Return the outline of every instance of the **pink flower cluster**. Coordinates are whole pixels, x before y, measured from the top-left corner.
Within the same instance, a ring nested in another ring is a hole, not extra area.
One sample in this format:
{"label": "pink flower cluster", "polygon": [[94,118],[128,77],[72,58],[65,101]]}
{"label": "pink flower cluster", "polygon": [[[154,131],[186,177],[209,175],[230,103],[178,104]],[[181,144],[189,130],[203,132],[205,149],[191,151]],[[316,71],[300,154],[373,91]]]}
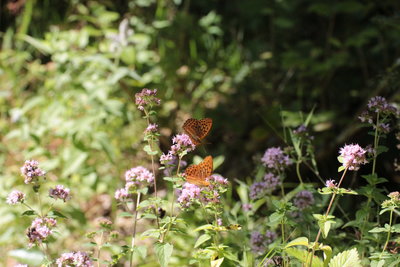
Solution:
{"label": "pink flower cluster", "polygon": [[219,203],[220,195],[226,188],[228,184],[228,180],[219,175],[215,174],[210,176],[207,180],[210,184],[209,186],[205,187],[200,187],[190,183],[186,182],[183,187],[179,194],[178,201],[183,208],[187,208],[197,200],[205,204],[214,203]]}
{"label": "pink flower cluster", "polygon": [[56,261],[57,266],[60,267],[68,267],[73,266],[86,267],[90,267],[94,266],[89,257],[87,253],[78,251],[79,252],[73,252],[63,253]]}
{"label": "pink flower cluster", "polygon": [[40,177],[45,175],[45,171],[41,170],[38,166],[39,165],[38,161],[32,160],[27,160],[21,169],[21,173],[25,178],[24,182],[26,183],[24,184],[28,184],[32,182],[36,182],[38,179]]}
{"label": "pink flower cluster", "polygon": [[181,157],[187,153],[194,150],[196,147],[192,142],[190,138],[187,134],[179,134],[175,136],[172,138],[173,144],[167,154],[165,154],[161,155],[160,160],[161,164],[166,165],[170,162],[174,160],[178,157]]}
{"label": "pink flower cluster", "polygon": [[65,202],[70,199],[70,189],[68,188],[64,188],[64,186],[62,185],[57,185],[55,188],[51,189],[49,189],[49,196],[55,199],[61,199]]}
{"label": "pink flower cluster", "polygon": [[325,186],[331,188],[335,188],[337,186],[335,182],[335,180],[331,179],[329,180],[327,180],[325,184]]}
{"label": "pink flower cluster", "polygon": [[149,170],[144,167],[140,166],[139,166],[126,171],[125,176],[126,183],[124,188],[123,188],[116,190],[114,197],[118,200],[122,201],[127,199],[127,198],[131,196],[130,192],[131,190],[135,190],[140,187],[148,186],[149,185],[153,182],[155,178],[153,174]]}
{"label": "pink flower cluster", "polygon": [[161,100],[156,97],[157,91],[157,89],[149,90],[151,89],[144,88],[140,93],[136,93],[135,96],[135,102],[138,107],[138,109],[143,111],[147,106],[151,107],[154,105],[160,105]]}
{"label": "pink flower cluster", "polygon": [[155,133],[158,131],[158,125],[156,124],[149,124],[147,128],[146,127],[145,132],[146,134]]}
{"label": "pink flower cluster", "polygon": [[340,156],[342,160],[343,167],[347,168],[350,170],[357,170],[359,169],[361,164],[365,164],[369,162],[366,159],[366,151],[361,147],[357,144],[349,144],[351,145],[346,145],[340,149]]}
{"label": "pink flower cluster", "polygon": [[261,160],[264,166],[274,170],[278,170],[282,171],[283,170],[287,167],[293,163],[289,160],[289,156],[285,155],[281,148],[279,147],[273,147],[268,149],[267,149],[263,156]]}
{"label": "pink flower cluster", "polygon": [[35,244],[39,244],[47,238],[51,233],[52,235],[52,229],[56,226],[57,222],[54,218],[43,217],[45,218],[36,218],[28,229],[26,234],[29,240],[29,247],[31,247]]}
{"label": "pink flower cluster", "polygon": [[13,190],[8,196],[6,202],[11,205],[14,205],[18,203],[23,203],[25,199],[25,194],[20,191],[16,190]]}

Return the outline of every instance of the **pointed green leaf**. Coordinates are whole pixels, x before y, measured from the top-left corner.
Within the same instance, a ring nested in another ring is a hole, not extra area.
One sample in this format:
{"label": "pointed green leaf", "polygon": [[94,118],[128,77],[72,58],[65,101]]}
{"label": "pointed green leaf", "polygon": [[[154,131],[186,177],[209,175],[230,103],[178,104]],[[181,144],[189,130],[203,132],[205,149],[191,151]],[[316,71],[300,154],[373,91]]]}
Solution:
{"label": "pointed green leaf", "polygon": [[207,234],[204,234],[200,236],[197,240],[194,247],[196,248],[211,238],[211,236]]}
{"label": "pointed green leaf", "polygon": [[329,267],[362,267],[357,249],[353,248],[354,249],[344,251],[338,254],[334,257],[332,259],[329,263]]}
{"label": "pointed green leaf", "polygon": [[155,247],[155,252],[158,260],[161,266],[162,267],[167,267],[173,250],[173,245],[172,245],[168,243],[156,243],[154,249]]}

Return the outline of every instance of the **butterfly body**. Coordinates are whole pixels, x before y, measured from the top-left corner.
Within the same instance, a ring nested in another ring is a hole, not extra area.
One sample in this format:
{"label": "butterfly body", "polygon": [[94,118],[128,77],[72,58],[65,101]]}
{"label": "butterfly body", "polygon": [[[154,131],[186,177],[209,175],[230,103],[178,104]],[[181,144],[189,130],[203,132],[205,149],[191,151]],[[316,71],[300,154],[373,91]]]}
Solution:
{"label": "butterfly body", "polygon": [[198,120],[193,118],[189,118],[191,119],[186,120],[182,127],[184,131],[189,137],[194,145],[198,145],[202,143],[202,140],[206,137],[210,130],[212,126],[212,119],[210,118],[206,118]]}
{"label": "butterfly body", "polygon": [[213,169],[213,160],[211,156],[207,156],[200,164],[194,165],[189,166],[185,171],[185,173],[186,181],[192,184],[199,186],[208,186],[210,183],[205,179],[211,176]]}

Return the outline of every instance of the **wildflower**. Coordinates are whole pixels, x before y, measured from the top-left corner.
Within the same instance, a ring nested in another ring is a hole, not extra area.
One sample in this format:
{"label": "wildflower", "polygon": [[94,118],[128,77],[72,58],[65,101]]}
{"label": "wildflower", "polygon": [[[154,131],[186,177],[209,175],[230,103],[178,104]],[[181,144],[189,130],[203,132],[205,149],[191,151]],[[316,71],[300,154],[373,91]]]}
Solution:
{"label": "wildflower", "polygon": [[366,122],[370,124],[374,123],[373,122],[373,118],[369,112],[367,111],[363,111],[358,118],[359,118],[361,122],[365,123]]}
{"label": "wildflower", "polygon": [[157,98],[155,97],[157,92],[157,89],[149,90],[151,89],[144,88],[140,93],[136,93],[135,96],[135,102],[137,106],[138,104],[138,109],[144,111],[147,106],[151,107],[154,105],[159,105],[161,101]]}
{"label": "wildflower", "polygon": [[251,234],[250,241],[251,247],[253,251],[253,252],[261,254],[265,249],[264,240],[263,236],[260,232],[254,231]]}
{"label": "wildflower", "polygon": [[267,230],[269,231],[266,231],[265,236],[265,243],[268,245],[272,243],[276,240],[277,236],[277,234],[275,232],[271,231]]}
{"label": "wildflower", "polygon": [[11,205],[14,205],[18,203],[23,203],[25,199],[25,194],[20,191],[16,190],[13,190],[8,196],[6,202]]}
{"label": "wildflower", "polygon": [[383,113],[381,112],[386,112],[390,106],[387,102],[385,98],[380,96],[375,96],[370,99],[367,105],[370,110],[379,113],[377,112]]}
{"label": "wildflower", "polygon": [[361,164],[365,164],[369,161],[366,160],[366,151],[361,147],[357,144],[353,145],[353,144],[349,145],[346,145],[340,149],[340,156],[342,159],[343,167],[347,168],[350,170],[357,170],[359,169]]}
{"label": "wildflower", "polygon": [[122,188],[120,189],[119,189],[115,191],[115,195],[114,196],[116,200],[123,201],[130,197],[130,195],[127,189],[123,188]]}
{"label": "wildflower", "polygon": [[158,131],[158,125],[156,124],[149,124],[147,128],[146,127],[145,132],[146,134],[155,133]]}
{"label": "wildflower", "polygon": [[97,221],[100,227],[108,229],[110,229],[112,225],[112,223],[109,219],[102,217],[100,218],[98,218]]}
{"label": "wildflower", "polygon": [[56,220],[52,218],[45,217],[43,218],[36,218],[28,229],[26,233],[29,240],[29,247],[31,247],[35,244],[38,244],[47,239],[48,236],[53,233],[52,228],[56,227]]}
{"label": "wildflower", "polygon": [[160,157],[160,163],[164,165],[173,165],[176,160],[176,157],[170,153],[166,153],[168,154],[162,154]]}
{"label": "wildflower", "polygon": [[297,135],[300,135],[307,132],[307,130],[306,126],[302,124],[303,125],[300,125],[297,129],[293,130],[293,133]]}
{"label": "wildflower", "polygon": [[328,180],[326,181],[325,186],[331,188],[335,188],[336,187],[335,180],[329,179],[331,180]]}
{"label": "wildflower", "polygon": [[196,147],[193,143],[188,135],[184,134],[179,134],[174,137],[173,138],[173,145],[172,145],[169,153],[172,155],[179,156],[183,154],[191,151],[195,149]]}
{"label": "wildflower", "polygon": [[45,171],[41,170],[38,166],[39,165],[38,161],[32,160],[27,160],[21,168],[21,172],[22,174],[25,178],[24,182],[26,183],[24,184],[28,184],[32,182],[36,182],[38,179],[40,177],[45,175]]}
{"label": "wildflower", "polygon": [[139,166],[126,171],[125,176],[126,184],[125,188],[128,190],[133,187],[135,188],[141,186],[141,185],[146,186],[147,184],[151,184],[154,180],[154,176],[150,171],[145,168],[141,166]]}
{"label": "wildflower", "polygon": [[192,201],[198,199],[198,201],[201,197],[201,188],[193,184],[189,183],[185,183],[183,186],[182,190],[179,197],[178,198],[178,202],[184,207],[189,207]]}
{"label": "wildflower", "polygon": [[264,182],[256,182],[252,184],[250,188],[250,192],[249,194],[250,198],[254,200],[255,199],[261,198],[266,192],[266,183]]}
{"label": "wildflower", "polygon": [[279,185],[280,187],[281,182],[279,177],[274,175],[273,173],[266,173],[263,179],[265,186],[266,191],[269,193],[273,192]]}
{"label": "wildflower", "polygon": [[70,195],[70,189],[68,188],[64,188],[64,186],[62,185],[57,185],[55,188],[51,189],[49,189],[49,196],[55,199],[61,199],[65,202],[71,198]]}
{"label": "wildflower", "polygon": [[217,224],[218,226],[222,226],[223,223],[221,218],[218,218],[217,220]]}
{"label": "wildflower", "polygon": [[314,204],[314,199],[313,195],[310,191],[304,190],[296,194],[296,195],[293,202],[296,207],[300,210],[303,210],[310,206]]}
{"label": "wildflower", "polygon": [[242,204],[242,207],[243,211],[248,212],[252,210],[252,205],[248,203],[244,203],[246,204]]}
{"label": "wildflower", "polygon": [[375,126],[374,124],[374,129],[378,128],[377,129],[378,131],[386,134],[390,132],[391,128],[390,130],[390,125],[387,123],[379,123],[378,126]]}
{"label": "wildflower", "polygon": [[220,175],[216,174],[214,174],[209,177],[206,178],[206,179],[210,184],[208,188],[213,189],[216,187],[221,186],[227,186],[228,184],[228,180]]}
{"label": "wildflower", "polygon": [[63,266],[67,267],[72,266],[86,267],[90,267],[94,266],[89,257],[85,252],[83,252],[77,251],[79,252],[75,252],[63,253],[56,261],[56,263],[58,267],[63,267]]}
{"label": "wildflower", "polygon": [[284,154],[284,153],[280,147],[274,147],[267,149],[263,156],[261,160],[264,166],[266,166],[271,169],[278,170],[283,170],[288,166],[292,163],[291,162],[288,156]]}

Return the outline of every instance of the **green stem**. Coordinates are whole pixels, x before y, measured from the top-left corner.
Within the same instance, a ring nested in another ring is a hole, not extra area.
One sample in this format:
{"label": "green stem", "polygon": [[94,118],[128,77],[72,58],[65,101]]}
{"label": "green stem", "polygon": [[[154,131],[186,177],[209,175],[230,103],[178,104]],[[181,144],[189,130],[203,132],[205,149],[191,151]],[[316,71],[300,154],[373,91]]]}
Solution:
{"label": "green stem", "polygon": [[103,235],[104,233],[102,229],[101,232],[100,243],[98,245],[97,261],[97,266],[100,267],[100,262],[101,248],[103,240]]}
{"label": "green stem", "polygon": [[299,159],[296,163],[296,172],[300,182],[301,187],[303,184],[303,182],[300,171],[300,164],[303,162]]}
{"label": "green stem", "polygon": [[134,222],[132,238],[131,247],[130,259],[130,263],[129,266],[132,267],[133,261],[133,249],[135,245],[136,229],[137,223],[138,207],[140,203],[141,192],[137,193],[137,198],[135,203],[134,206],[135,213],[134,218]]}
{"label": "green stem", "polygon": [[[322,232],[321,233],[321,228],[320,228],[317,235],[313,246],[311,255],[310,264],[309,266],[312,267],[312,263],[315,252],[315,246],[316,246]],[[332,195],[331,199],[326,212],[325,214],[326,218],[329,214],[334,200],[337,195],[335,191]],[[346,167],[339,182],[337,186],[337,188],[339,188],[343,180],[348,169],[348,167]]]}
{"label": "green stem", "polygon": [[378,111],[377,115],[375,131],[374,138],[374,152],[373,161],[372,174],[376,173],[375,172],[376,165],[377,153],[377,149],[379,141],[378,127],[379,123],[379,113]]}
{"label": "green stem", "polygon": [[390,239],[391,231],[392,227],[393,213],[393,208],[390,212],[389,228],[389,229],[386,240],[385,244],[381,253],[380,258],[381,258],[383,254],[386,249]]}

